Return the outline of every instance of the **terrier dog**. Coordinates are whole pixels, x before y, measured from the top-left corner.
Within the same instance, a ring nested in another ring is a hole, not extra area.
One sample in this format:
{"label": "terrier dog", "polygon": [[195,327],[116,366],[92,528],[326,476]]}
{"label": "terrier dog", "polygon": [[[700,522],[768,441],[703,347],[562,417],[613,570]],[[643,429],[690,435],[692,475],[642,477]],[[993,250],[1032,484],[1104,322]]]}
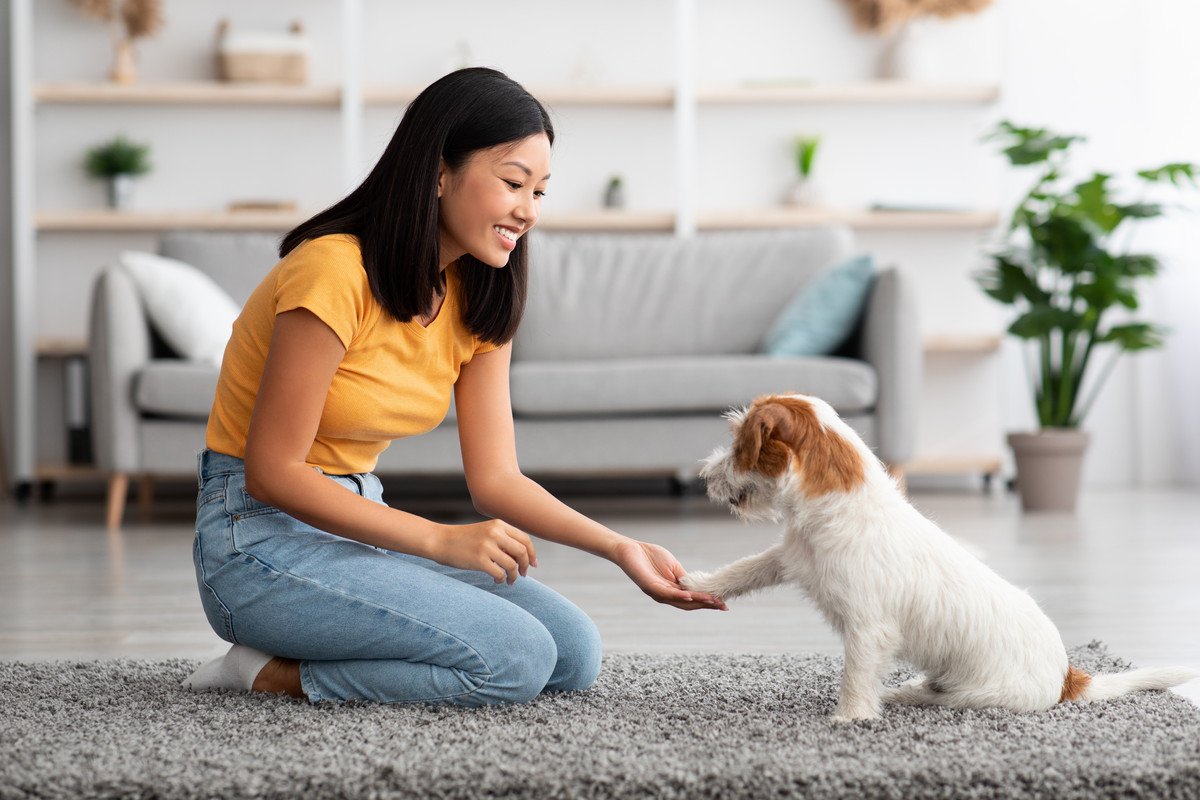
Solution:
{"label": "terrier dog", "polygon": [[[709,497],[745,520],[785,521],[786,531],[780,544],[711,573],[693,572],[680,579],[683,587],[727,599],[783,583],[800,585],[843,639],[845,666],[834,721],[878,718],[882,703],[978,708],[995,707],[1027,712],[1048,709],[1061,702],[1110,699],[1135,690],[1168,688],[1200,675],[1186,668],[1140,669],[1118,674],[1090,675],[1070,665],[1058,630],[1029,595],[1005,581],[909,504],[892,477],[855,432],[823,400],[805,395],[760,396],[748,409],[729,413],[734,436],[732,449],[718,448],[703,464]],[[912,663],[923,675],[900,686],[885,689],[882,682],[896,657]]]}

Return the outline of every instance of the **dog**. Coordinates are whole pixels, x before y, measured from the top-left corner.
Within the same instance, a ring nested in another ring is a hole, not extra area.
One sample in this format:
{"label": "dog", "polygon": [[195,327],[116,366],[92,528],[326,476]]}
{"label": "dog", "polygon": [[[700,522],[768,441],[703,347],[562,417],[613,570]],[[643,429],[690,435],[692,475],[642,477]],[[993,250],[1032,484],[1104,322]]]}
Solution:
{"label": "dog", "polygon": [[[1118,674],[1090,675],[1070,665],[1058,630],[1030,596],[1001,578],[907,502],[897,483],[852,428],[825,402],[809,395],[762,395],[749,408],[727,414],[733,431],[733,448],[717,448],[702,464],[709,497],[748,521],[784,521],[786,528],[782,541],[760,554],[739,560],[712,573],[692,572],[680,579],[682,587],[727,599],[780,584],[798,584],[843,639],[845,666],[833,721],[878,719],[883,703],[1040,711],[1062,702],[1103,700],[1138,690],[1170,688],[1200,675],[1186,668],[1140,669]],[[886,689],[882,682],[897,657],[913,664],[922,675],[900,686]]]}

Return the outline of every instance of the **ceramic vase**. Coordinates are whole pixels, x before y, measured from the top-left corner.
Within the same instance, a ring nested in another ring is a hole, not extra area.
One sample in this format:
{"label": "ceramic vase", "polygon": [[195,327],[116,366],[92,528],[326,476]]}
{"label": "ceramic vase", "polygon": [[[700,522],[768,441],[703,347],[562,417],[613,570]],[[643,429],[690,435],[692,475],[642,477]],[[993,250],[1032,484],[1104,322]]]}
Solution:
{"label": "ceramic vase", "polygon": [[1084,454],[1090,441],[1090,435],[1083,430],[1062,428],[1046,428],[1034,433],[1013,433],[1008,435],[1008,443],[1012,447],[1017,466],[1017,484],[1024,511],[1056,511],[1073,512],[1077,505]]}

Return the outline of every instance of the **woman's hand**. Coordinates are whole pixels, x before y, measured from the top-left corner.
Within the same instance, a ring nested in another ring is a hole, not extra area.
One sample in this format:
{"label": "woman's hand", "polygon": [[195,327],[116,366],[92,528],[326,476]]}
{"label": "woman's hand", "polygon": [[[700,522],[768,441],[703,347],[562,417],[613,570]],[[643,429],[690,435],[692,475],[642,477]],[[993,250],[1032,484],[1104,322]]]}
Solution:
{"label": "woman's hand", "polygon": [[536,553],[532,540],[528,535],[500,520],[494,519],[466,525],[443,525],[438,531],[431,548],[430,558],[447,566],[482,571],[492,576],[496,583],[514,583],[519,575],[526,576],[529,566],[537,566]]}
{"label": "woman's hand", "polygon": [[658,545],[626,538],[614,549],[612,560],[649,596],[658,602],[686,610],[692,610],[704,608],[726,610],[725,603],[715,596],[697,592],[689,592],[679,587],[678,580],[687,573],[671,553]]}

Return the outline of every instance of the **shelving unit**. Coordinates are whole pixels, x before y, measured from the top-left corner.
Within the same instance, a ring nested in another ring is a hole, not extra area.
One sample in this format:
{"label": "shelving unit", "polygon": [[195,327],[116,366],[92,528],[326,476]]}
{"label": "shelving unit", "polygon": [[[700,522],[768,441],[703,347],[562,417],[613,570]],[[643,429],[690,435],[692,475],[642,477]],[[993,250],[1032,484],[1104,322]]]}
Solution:
{"label": "shelving unit", "polygon": [[[10,473],[14,481],[29,480],[47,473],[33,462],[36,398],[32,388],[37,356],[77,356],[83,348],[79,341],[36,341],[37,237],[83,234],[151,234],[172,229],[285,231],[307,217],[305,212],[226,211],[207,208],[129,212],[34,208],[33,173],[39,108],[94,107],[162,108],[164,114],[194,107],[312,109],[337,116],[341,126],[341,182],[350,189],[360,177],[364,116],[368,108],[402,107],[414,98],[422,86],[371,82],[360,64],[367,14],[366,0],[338,0],[342,30],[336,35],[344,59],[338,83],[307,86],[231,84],[200,80],[146,82],[131,86],[75,81],[34,82],[32,53],[34,0],[12,0],[10,34],[14,144],[12,150],[14,214],[13,371],[0,379],[6,409],[12,409],[15,456]],[[671,0],[677,44],[675,81],[642,85],[530,85],[531,91],[550,107],[656,109],[672,118],[676,207],[656,210],[549,212],[539,224],[545,230],[674,232],[683,236],[698,230],[740,230],[844,224],[861,230],[907,232],[982,231],[998,225],[998,214],[988,209],[944,211],[885,211],[845,208],[698,209],[695,188],[701,108],[759,107],[951,105],[971,108],[996,101],[1000,88],[987,84],[942,85],[895,81],[756,83],[730,86],[696,85],[696,0]],[[985,356],[996,350],[986,337],[942,337],[927,340],[926,353]],[[917,461],[931,471],[953,465],[952,460]],[[981,459],[968,459],[964,466],[976,471]]]}

